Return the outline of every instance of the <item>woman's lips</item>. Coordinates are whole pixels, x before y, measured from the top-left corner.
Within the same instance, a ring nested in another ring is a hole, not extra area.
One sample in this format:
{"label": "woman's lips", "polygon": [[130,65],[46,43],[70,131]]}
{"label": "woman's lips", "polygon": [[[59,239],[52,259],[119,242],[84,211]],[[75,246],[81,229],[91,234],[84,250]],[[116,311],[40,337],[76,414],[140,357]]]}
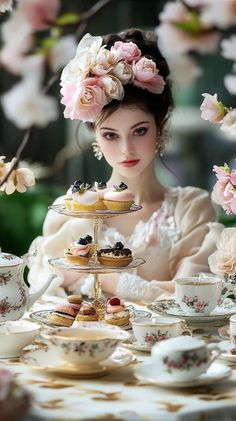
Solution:
{"label": "woman's lips", "polygon": [[137,159],[139,160],[126,160],[121,162],[120,164],[125,167],[132,167],[136,166],[139,162],[141,160]]}

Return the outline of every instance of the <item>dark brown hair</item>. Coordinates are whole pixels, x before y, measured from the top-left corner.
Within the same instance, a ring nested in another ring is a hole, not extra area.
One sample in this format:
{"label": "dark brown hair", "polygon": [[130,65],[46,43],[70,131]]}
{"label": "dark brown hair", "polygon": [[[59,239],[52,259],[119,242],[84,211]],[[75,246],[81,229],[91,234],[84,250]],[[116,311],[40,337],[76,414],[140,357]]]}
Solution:
{"label": "dark brown hair", "polygon": [[130,42],[131,41],[135,43],[141,51],[142,55],[154,61],[160,74],[165,79],[165,86],[162,94],[155,94],[145,89],[138,88],[132,84],[127,84],[123,86],[124,90],[124,97],[121,101],[113,100],[104,107],[99,119],[99,123],[105,119],[122,106],[137,106],[137,105],[145,111],[150,113],[154,116],[159,136],[159,145],[160,151],[164,149],[165,137],[163,134],[163,130],[173,108],[173,100],[170,80],[168,79],[169,73],[169,68],[165,59],[162,55],[158,47],[157,38],[154,32],[148,31],[143,31],[136,29],[130,29],[119,34],[111,34],[103,36],[103,45],[106,45],[106,49],[110,49],[116,41]]}

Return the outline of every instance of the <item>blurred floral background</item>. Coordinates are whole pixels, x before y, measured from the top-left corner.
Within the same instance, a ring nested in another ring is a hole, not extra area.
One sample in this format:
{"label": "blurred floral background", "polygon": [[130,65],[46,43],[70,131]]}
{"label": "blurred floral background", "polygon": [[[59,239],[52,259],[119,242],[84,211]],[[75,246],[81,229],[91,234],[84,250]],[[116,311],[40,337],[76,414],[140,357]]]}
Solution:
{"label": "blurred floral background", "polygon": [[[110,172],[104,160],[98,161],[94,158],[88,133],[78,128],[78,122],[64,119],[59,84],[61,70],[75,54],[77,43],[86,32],[96,35],[119,31],[131,27],[154,30],[158,33],[161,50],[168,60],[171,69],[176,107],[174,111],[170,131],[170,140],[164,156],[165,165],[157,161],[157,170],[165,184],[195,185],[211,191],[216,182],[217,169],[213,172],[213,165],[222,166],[227,163],[232,172],[231,182],[227,183],[228,197],[235,199],[236,193],[234,174],[236,151],[236,119],[235,115],[236,73],[236,0],[169,0],[61,0],[0,0],[1,43],[0,56],[0,90],[1,97],[0,120],[1,133],[0,140],[0,181],[2,185],[0,193],[0,246],[5,251],[20,255],[26,252],[33,238],[40,234],[48,206],[58,195],[63,194],[74,180],[79,179],[90,181],[107,179]],[[220,208],[219,219],[227,226],[236,226],[236,212],[228,212]],[[14,170],[6,180],[7,174],[14,165]],[[31,170],[36,179],[35,186],[32,179]],[[203,97],[207,93],[212,96]]]}

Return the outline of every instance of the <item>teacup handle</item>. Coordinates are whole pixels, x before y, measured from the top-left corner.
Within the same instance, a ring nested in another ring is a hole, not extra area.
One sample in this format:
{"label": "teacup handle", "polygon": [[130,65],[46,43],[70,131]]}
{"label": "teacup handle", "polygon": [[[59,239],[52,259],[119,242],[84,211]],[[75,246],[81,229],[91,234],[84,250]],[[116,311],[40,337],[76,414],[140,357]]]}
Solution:
{"label": "teacup handle", "polygon": [[191,329],[186,329],[188,328],[184,329],[182,332],[182,335],[187,336],[192,336],[192,332]]}
{"label": "teacup handle", "polygon": [[208,349],[209,355],[208,353],[209,357],[209,361],[208,366],[222,353],[222,351],[219,347],[215,346],[211,346],[211,345],[207,347]]}

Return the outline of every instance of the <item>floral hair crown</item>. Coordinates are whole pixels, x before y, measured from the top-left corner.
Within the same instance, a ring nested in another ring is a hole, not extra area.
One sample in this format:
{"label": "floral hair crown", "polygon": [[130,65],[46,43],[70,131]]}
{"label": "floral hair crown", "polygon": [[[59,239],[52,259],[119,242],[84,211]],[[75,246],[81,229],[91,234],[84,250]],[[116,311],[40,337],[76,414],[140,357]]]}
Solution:
{"label": "floral hair crown", "polygon": [[62,71],[61,80],[61,88],[62,98],[61,103],[65,105],[64,117],[72,120],[78,119],[84,122],[91,122],[95,121],[105,105],[114,99],[118,100],[122,100],[124,93],[123,85],[130,83],[138,87],[149,91],[156,94],[161,94],[164,88],[165,82],[162,76],[158,74],[159,72],[154,61],[141,55],[141,51],[135,43],[129,42],[116,41],[109,51],[102,43],[102,37],[98,36],[94,37],[87,33],[81,40],[77,48],[76,54]]}

